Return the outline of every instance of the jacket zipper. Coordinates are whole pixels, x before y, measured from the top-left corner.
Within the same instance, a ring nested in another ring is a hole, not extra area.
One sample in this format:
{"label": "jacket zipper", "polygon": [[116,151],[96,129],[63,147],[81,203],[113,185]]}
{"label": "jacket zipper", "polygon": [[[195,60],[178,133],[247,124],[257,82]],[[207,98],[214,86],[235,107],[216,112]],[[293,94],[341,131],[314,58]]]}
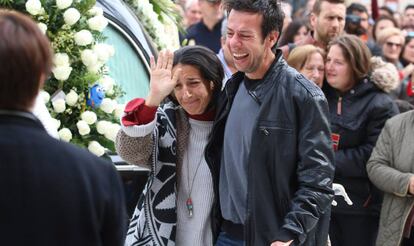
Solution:
{"label": "jacket zipper", "polygon": [[337,107],[337,115],[341,115],[342,113],[342,97],[340,97],[338,98]]}

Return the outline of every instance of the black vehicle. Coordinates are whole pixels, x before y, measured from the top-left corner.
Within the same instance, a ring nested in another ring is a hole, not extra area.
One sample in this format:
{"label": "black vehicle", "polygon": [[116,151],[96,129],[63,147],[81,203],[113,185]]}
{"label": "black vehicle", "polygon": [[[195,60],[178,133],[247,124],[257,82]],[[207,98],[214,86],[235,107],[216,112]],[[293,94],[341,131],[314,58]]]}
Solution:
{"label": "black vehicle", "polygon": [[[97,0],[97,5],[103,9],[105,17],[109,20],[109,24],[105,29],[103,33],[107,38],[105,42],[115,47],[115,55],[108,62],[109,74],[125,92],[125,96],[118,101],[121,103],[125,103],[136,97],[145,97],[149,90],[149,73],[150,69],[149,64],[150,60],[150,56],[156,56],[156,50],[149,36],[146,34],[142,25],[131,9],[122,0]],[[129,215],[131,215],[141,192],[146,182],[148,175],[148,170],[137,166],[128,164],[115,154],[111,156],[112,161],[114,162],[124,182]]]}

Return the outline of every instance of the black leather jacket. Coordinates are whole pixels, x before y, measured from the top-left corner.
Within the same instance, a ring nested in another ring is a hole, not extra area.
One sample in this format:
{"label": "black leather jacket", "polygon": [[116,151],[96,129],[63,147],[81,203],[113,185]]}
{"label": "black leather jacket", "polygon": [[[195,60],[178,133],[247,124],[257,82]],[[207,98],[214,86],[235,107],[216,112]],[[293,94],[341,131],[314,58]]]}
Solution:
{"label": "black leather jacket", "polygon": [[[281,56],[281,52],[277,51],[275,60],[260,84],[253,88],[248,88],[250,95],[260,103],[260,111],[252,135],[251,148],[248,159],[248,189],[247,220],[245,224],[245,238],[248,245],[256,246],[269,245],[274,241],[286,241],[294,239],[293,245],[326,245],[331,205],[333,197],[331,186],[334,174],[332,145],[330,137],[329,123],[326,115],[328,111],[327,102],[321,90],[291,67],[289,67]],[[239,85],[244,78],[244,74],[239,72],[234,75],[227,84],[223,95],[217,109],[217,115],[210,141],[206,149],[206,157],[209,164],[216,167],[220,164],[225,124],[236,93]]]}

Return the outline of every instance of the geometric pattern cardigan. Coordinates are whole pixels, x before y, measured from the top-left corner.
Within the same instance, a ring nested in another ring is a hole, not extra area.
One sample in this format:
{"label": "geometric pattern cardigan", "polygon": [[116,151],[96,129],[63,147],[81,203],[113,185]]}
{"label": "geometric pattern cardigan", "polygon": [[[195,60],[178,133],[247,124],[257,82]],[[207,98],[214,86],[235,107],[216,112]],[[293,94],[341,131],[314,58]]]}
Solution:
{"label": "geometric pattern cardigan", "polygon": [[156,119],[147,125],[124,127],[118,133],[116,141],[116,148],[118,153],[123,159],[129,163],[148,167],[150,170],[148,180],[138,202],[130,221],[125,244],[129,246],[135,245],[166,246],[175,245],[175,237],[177,216],[176,213],[176,190],[177,178],[176,174],[180,167],[182,162],[182,154],[186,146],[188,137],[189,127],[188,119],[184,111],[181,107],[170,102],[163,105],[157,109]]}

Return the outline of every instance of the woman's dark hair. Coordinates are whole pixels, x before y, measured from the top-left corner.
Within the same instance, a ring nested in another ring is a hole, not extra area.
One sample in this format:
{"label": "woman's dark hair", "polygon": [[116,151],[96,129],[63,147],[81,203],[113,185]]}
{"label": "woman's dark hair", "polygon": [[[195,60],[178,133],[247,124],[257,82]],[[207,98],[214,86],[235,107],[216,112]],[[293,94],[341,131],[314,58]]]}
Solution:
{"label": "woman's dark hair", "polygon": [[[403,66],[408,66],[406,65],[410,64],[410,61],[405,60],[403,57],[403,55],[405,51],[407,44],[413,40],[414,39],[414,35],[408,35],[405,37],[405,41],[402,49],[400,55],[400,62],[401,62]],[[412,32],[408,33],[411,34],[412,34]]]}
{"label": "woman's dark hair", "polygon": [[379,17],[375,22],[372,29],[372,36],[374,41],[377,41],[376,30],[378,23],[382,21],[383,20],[387,20],[391,21],[394,25],[394,27],[398,28],[398,25],[395,19],[392,17],[384,15],[383,15]]}
{"label": "woman's dark hair", "polygon": [[47,77],[50,72],[52,64],[52,51],[48,40],[34,21],[27,16],[17,12],[8,10],[0,10],[0,108],[4,109],[21,110],[29,110],[32,106],[41,86],[41,80],[42,76]]}
{"label": "woman's dark hair", "polygon": [[[224,75],[224,71],[221,63],[216,54],[211,50],[202,46],[196,45],[194,46],[186,46],[181,48],[174,52],[173,66],[176,66],[178,64],[186,65],[190,65],[198,69],[203,79],[208,83],[205,87],[210,88],[210,81],[213,82],[214,86],[212,94],[212,98],[207,108],[207,110],[214,106],[219,96],[222,86],[222,82]],[[177,101],[173,98],[171,99],[177,103]]]}
{"label": "woman's dark hair", "polygon": [[278,44],[279,47],[290,43],[294,43],[294,37],[299,30],[300,28],[305,27],[309,32],[309,27],[307,26],[307,22],[304,20],[294,20],[288,25],[284,33],[283,32],[280,40]]}

